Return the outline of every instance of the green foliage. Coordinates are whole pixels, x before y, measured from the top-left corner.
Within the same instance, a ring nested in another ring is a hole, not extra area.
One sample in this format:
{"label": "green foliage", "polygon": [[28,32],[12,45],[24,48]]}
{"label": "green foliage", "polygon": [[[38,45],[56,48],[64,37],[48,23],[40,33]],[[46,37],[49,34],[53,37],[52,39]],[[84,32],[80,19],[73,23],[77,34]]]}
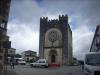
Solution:
{"label": "green foliage", "polygon": [[19,54],[15,54],[16,59],[17,58],[21,58],[21,55]]}

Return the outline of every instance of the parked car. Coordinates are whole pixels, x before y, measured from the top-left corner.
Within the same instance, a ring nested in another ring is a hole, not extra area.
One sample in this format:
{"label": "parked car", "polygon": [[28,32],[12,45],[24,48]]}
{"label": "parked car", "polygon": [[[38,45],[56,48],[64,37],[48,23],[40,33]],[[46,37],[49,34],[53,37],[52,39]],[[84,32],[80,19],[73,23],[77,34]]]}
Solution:
{"label": "parked car", "polygon": [[91,52],[85,55],[84,64],[84,70],[83,68],[84,75],[100,75],[100,52]]}
{"label": "parked car", "polygon": [[22,65],[26,65],[26,61],[22,60],[21,60],[17,62],[19,63],[18,64]]}
{"label": "parked car", "polygon": [[26,61],[23,60],[23,58],[15,58],[17,65],[26,65]]}
{"label": "parked car", "polygon": [[43,67],[47,68],[48,67],[48,63],[46,59],[39,59],[39,60],[33,63],[30,63],[30,66],[33,67]]}

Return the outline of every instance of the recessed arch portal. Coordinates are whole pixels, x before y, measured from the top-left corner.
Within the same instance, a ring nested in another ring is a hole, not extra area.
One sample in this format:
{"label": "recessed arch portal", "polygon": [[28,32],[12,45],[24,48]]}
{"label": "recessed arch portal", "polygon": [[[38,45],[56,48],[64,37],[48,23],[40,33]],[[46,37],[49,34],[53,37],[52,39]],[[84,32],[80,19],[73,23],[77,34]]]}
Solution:
{"label": "recessed arch portal", "polygon": [[57,52],[55,50],[51,50],[49,54],[50,58],[50,62],[52,63],[56,63],[57,59]]}

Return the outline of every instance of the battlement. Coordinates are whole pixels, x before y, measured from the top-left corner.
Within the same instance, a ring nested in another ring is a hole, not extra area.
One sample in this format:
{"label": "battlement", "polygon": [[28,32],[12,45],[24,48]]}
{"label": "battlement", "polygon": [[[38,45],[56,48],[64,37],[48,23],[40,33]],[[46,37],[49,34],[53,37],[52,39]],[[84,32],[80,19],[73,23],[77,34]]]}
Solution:
{"label": "battlement", "polygon": [[66,15],[59,15],[59,19],[54,19],[48,20],[48,17],[41,17],[40,20],[41,23],[49,25],[62,23],[65,24],[66,23],[67,25],[68,21],[68,16]]}
{"label": "battlement", "polygon": [[[60,19],[68,19],[68,15],[59,15],[59,21]],[[47,20],[50,21],[50,20],[48,20],[48,17],[41,17],[40,20]],[[54,19],[54,20],[58,20],[58,19]],[[52,20],[51,21],[52,21]]]}
{"label": "battlement", "polygon": [[40,20],[48,20],[48,17],[41,17]]}
{"label": "battlement", "polygon": [[66,15],[59,15],[59,19],[61,18],[65,19],[63,18],[68,18],[68,17],[67,13]]}
{"label": "battlement", "polygon": [[59,20],[58,19],[54,19],[52,20],[48,20],[47,24],[50,25],[58,24],[59,22]]}

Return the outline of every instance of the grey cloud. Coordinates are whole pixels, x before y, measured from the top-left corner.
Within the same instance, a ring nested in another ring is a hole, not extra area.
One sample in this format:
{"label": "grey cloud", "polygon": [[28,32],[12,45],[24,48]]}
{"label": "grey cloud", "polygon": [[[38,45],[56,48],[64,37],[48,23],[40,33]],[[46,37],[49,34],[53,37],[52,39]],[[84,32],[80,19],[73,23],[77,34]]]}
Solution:
{"label": "grey cloud", "polygon": [[[36,26],[38,28],[39,22],[38,24],[40,16],[46,16],[51,15],[58,16],[60,14],[68,14],[70,17],[75,19],[76,21],[77,26],[82,24],[82,25],[84,24],[89,26],[87,27],[93,28],[97,25],[98,25],[100,21],[99,17],[100,19],[99,15],[100,11],[100,1],[98,0],[83,0],[85,1],[77,0],[44,0],[40,3],[42,3],[40,7],[39,5],[36,1],[32,0],[28,0],[28,1],[26,0],[18,1],[14,0],[16,1],[12,1],[11,14],[13,14],[9,16],[14,16],[20,21],[24,23],[24,22],[30,24],[28,25],[33,27]],[[32,23],[36,25],[31,25],[30,23]]]}
{"label": "grey cloud", "polygon": [[94,32],[93,32],[90,30],[89,29],[87,26],[81,26],[77,28],[78,29],[73,30],[73,48],[74,52],[73,50],[73,55],[79,59],[81,59],[80,56],[83,57],[85,53],[89,52],[92,42],[93,38]]}
{"label": "grey cloud", "polygon": [[[21,23],[26,24],[26,26],[31,28],[35,31],[39,30],[39,19],[42,12],[42,11],[38,6],[36,2],[32,0],[21,0],[23,1],[12,0],[11,5],[9,19],[10,21],[14,19],[20,22]],[[21,26],[20,24],[19,27]]]}
{"label": "grey cloud", "polygon": [[88,27],[93,28],[97,26],[100,22],[100,15],[99,17],[100,9],[100,1],[98,0],[93,1],[95,0],[83,0],[85,1],[79,0],[58,0],[60,1],[55,0],[51,1],[44,0],[44,7],[46,10],[48,12],[55,15],[57,13],[67,14],[76,20],[77,24],[77,26],[83,25],[87,25]]}
{"label": "grey cloud", "polygon": [[8,26],[9,31],[8,32],[9,37],[10,35],[10,39],[12,42],[12,47],[15,48],[16,48],[16,52],[19,53],[26,50],[33,50],[38,52],[39,38],[39,32],[34,32],[34,31],[30,29],[31,28],[24,25],[22,23],[19,29],[18,25],[17,27],[18,24],[10,22],[7,24],[12,26]]}
{"label": "grey cloud", "polygon": [[[96,27],[99,23],[100,25],[100,15],[99,17],[100,9],[100,1],[98,0],[83,0],[85,1],[79,0],[43,0],[39,3],[38,3],[34,0],[12,0],[10,15],[9,22],[8,33],[10,34],[12,42],[14,42],[16,40],[22,40],[22,38],[25,42],[21,41],[22,44],[20,44],[20,41],[18,41],[14,44],[13,45],[13,46],[17,45],[15,46],[19,49],[26,49],[23,47],[26,47],[26,44],[24,44],[29,39],[33,37],[34,37],[39,34],[39,20],[41,16],[48,16],[50,18],[55,18],[60,14],[68,14],[70,22],[70,25],[72,29],[73,33],[73,48],[74,56],[81,57],[82,53],[86,53],[89,49],[92,41],[94,32],[92,32],[92,28],[94,31]],[[35,40],[30,40],[27,42],[31,44],[30,48],[34,47],[34,49],[38,50],[38,43],[37,46],[31,46],[34,45],[31,43]],[[27,34],[28,36],[27,31],[30,32],[30,37],[26,36]],[[25,36],[26,38],[22,37]],[[40,40],[39,39],[35,39],[38,40]],[[35,41],[36,42],[38,42],[39,41]],[[36,37],[38,38],[38,36]],[[16,22],[17,21],[19,22]],[[35,33],[37,34],[34,34]],[[24,34],[26,35],[23,35]],[[31,36],[32,35],[34,36]],[[17,39],[14,39],[15,38]]]}

